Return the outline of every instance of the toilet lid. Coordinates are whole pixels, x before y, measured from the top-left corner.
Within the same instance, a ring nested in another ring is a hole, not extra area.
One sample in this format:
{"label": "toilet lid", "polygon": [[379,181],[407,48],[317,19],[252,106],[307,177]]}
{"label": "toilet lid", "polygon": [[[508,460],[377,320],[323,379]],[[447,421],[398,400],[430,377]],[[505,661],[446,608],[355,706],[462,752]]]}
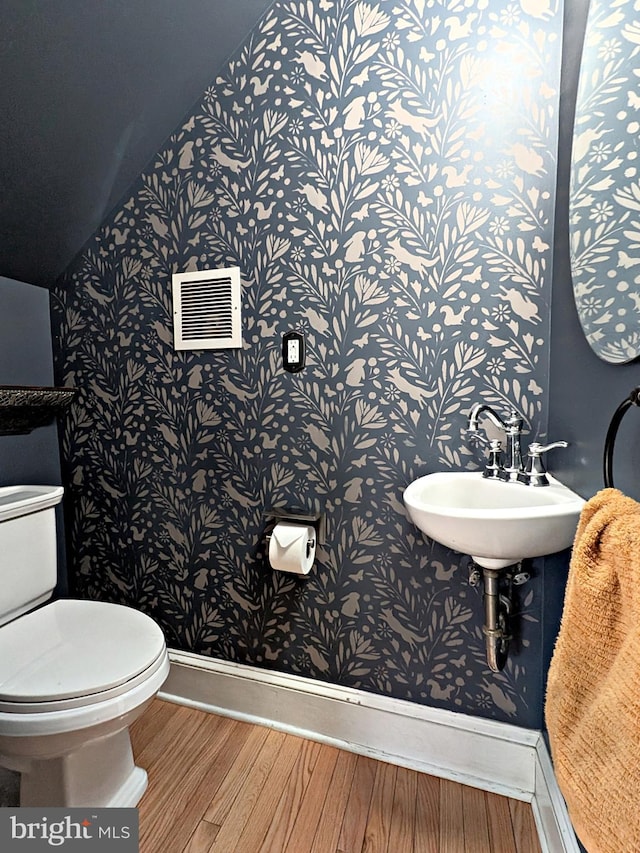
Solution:
{"label": "toilet lid", "polygon": [[126,606],[93,601],[58,600],[0,627],[0,701],[15,702],[43,702],[90,695],[110,689],[134,678],[150,666],[165,650],[165,640],[161,628],[146,614]]}

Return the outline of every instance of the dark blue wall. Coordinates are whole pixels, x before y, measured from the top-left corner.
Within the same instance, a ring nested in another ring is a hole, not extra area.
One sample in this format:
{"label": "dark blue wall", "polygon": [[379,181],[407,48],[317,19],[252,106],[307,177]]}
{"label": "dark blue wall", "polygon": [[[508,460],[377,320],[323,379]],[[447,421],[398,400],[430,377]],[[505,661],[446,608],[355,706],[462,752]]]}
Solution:
{"label": "dark blue wall", "polygon": [[[584,24],[586,19],[587,0],[568,0],[565,4],[565,36],[558,161],[558,186],[551,321],[551,362],[549,396],[549,439],[564,438],[572,443],[567,452],[556,452],[551,461],[553,471],[587,498],[602,486],[601,462],[604,437],[609,420],[617,405],[640,380],[638,365],[612,367],[598,360],[584,340],[574,307],[568,258],[567,196],[573,107]],[[0,439],[0,482],[58,480],[57,447],[54,426],[25,437]],[[20,372],[32,369],[41,348],[49,346],[48,331],[35,343],[29,342],[29,356],[25,359],[16,356],[23,341],[21,335],[24,322],[16,323],[7,318],[27,317],[29,323],[36,322],[45,292],[8,282],[19,288],[22,295],[15,304],[7,305],[1,316],[8,321],[3,350],[8,372],[4,381],[49,384],[52,376]],[[535,613],[540,622],[529,626],[530,640],[535,643],[541,630],[543,667],[529,664],[526,668],[530,681],[543,681],[557,629],[566,574],[567,559],[566,555],[546,562],[544,581],[537,581],[540,598]],[[640,470],[640,414],[632,409],[621,427],[616,458],[616,482],[631,495],[640,495],[635,476]],[[539,711],[521,713],[520,719],[534,722]],[[35,307],[24,294],[33,290],[39,307]],[[10,298],[13,288],[4,286],[6,300]],[[541,690],[539,685],[532,692],[539,697]],[[538,426],[544,430],[544,416]]]}
{"label": "dark blue wall", "polygon": [[[340,0],[325,8],[288,1],[275,3],[215,77],[204,95],[54,288],[54,332],[59,381],[80,387],[79,405],[65,423],[63,454],[72,533],[73,582],[80,595],[132,603],[156,617],[174,647],[536,727],[541,723],[541,572],[521,591],[520,641],[502,674],[489,672],[484,651],[481,596],[467,585],[466,559],[423,539],[405,516],[401,490],[413,478],[434,469],[479,467],[461,432],[473,401],[521,409],[531,438],[546,436],[549,315],[561,19],[524,10],[501,17],[501,6],[449,15],[449,3],[433,3],[420,19],[410,3],[363,4]],[[229,265],[241,267],[245,339],[241,350],[175,352],[172,343],[171,273]],[[265,559],[265,509],[271,506],[324,510],[328,529],[312,575],[304,581],[272,572]],[[304,331],[309,355],[306,370],[291,376],[280,364],[281,335],[293,327]]]}
{"label": "dark blue wall", "polygon": [[2,118],[2,202],[0,206],[0,274],[49,287],[85,241],[208,84],[212,73],[232,51],[272,0],[110,0],[107,4],[80,0],[3,0],[1,5],[0,48],[0,114]]}
{"label": "dark blue wall", "polygon": [[[559,132],[558,176],[554,241],[554,257],[551,314],[551,335],[549,440],[563,439],[570,442],[569,448],[554,452],[552,460],[553,473],[587,499],[602,486],[600,463],[609,405],[599,406],[599,400],[606,390],[606,381],[594,382],[594,372],[620,378],[616,372],[625,368],[610,369],[598,360],[589,347],[582,332],[574,303],[569,260],[568,210],[569,182],[573,120],[580,60],[589,0],[565,0]],[[569,551],[545,559],[544,566],[542,657],[542,695],[545,689],[547,673],[560,624],[570,557]],[[613,397],[622,392],[613,390]]]}
{"label": "dark blue wall", "polygon": [[[552,309],[549,432],[550,439],[564,439],[570,442],[568,450],[554,453],[554,470],[563,481],[587,499],[603,487],[602,460],[605,437],[610,420],[618,405],[640,381],[640,365],[636,362],[626,365],[611,365],[600,360],[589,347],[582,332],[574,302],[569,261],[568,192],[573,119],[582,42],[589,0],[565,0],[565,43],[564,47],[559,156]],[[634,408],[626,414],[619,431],[614,460],[615,485],[636,499],[640,499],[640,411]]]}
{"label": "dark blue wall", "polygon": [[[47,290],[0,276],[0,384],[15,385],[50,386],[54,384],[49,300],[50,296]],[[0,436],[0,485],[29,484],[61,484],[61,476],[57,427],[54,423],[45,427],[41,427],[26,435]],[[59,547],[59,592],[64,593],[67,589],[64,553],[64,537],[59,523],[58,539]]]}
{"label": "dark blue wall", "polygon": [[[563,65],[560,112],[558,174],[552,303],[549,435],[551,439],[566,439],[571,447],[554,455],[554,472],[566,483],[587,499],[603,487],[602,461],[605,437],[612,416],[619,404],[640,381],[640,365],[636,362],[626,365],[610,365],[600,360],[589,347],[582,332],[574,302],[569,257],[568,201],[573,123],[580,59],[588,9],[588,0],[565,0]],[[640,412],[633,407],[627,412],[619,430],[614,461],[615,485],[636,499],[640,499]],[[555,557],[545,561],[543,661],[546,674],[559,626],[569,559]]]}
{"label": "dark blue wall", "polygon": [[[50,386],[54,384],[50,321],[49,292],[41,288],[0,277],[0,384],[17,385]],[[52,484],[61,482],[56,424],[34,430],[28,435],[0,436],[0,484]]]}

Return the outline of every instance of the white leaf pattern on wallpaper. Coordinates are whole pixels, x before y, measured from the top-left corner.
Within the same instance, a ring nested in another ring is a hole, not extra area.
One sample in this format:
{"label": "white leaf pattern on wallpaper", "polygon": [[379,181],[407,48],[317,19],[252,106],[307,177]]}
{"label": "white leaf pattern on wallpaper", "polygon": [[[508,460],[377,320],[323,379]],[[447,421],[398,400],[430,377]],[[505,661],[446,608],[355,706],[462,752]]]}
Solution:
{"label": "white leaf pattern on wallpaper", "polygon": [[[537,725],[540,603],[535,595],[517,619],[524,638],[501,675],[490,674],[485,663],[481,598],[466,585],[465,559],[423,539],[406,518],[400,495],[411,478],[433,469],[479,465],[460,433],[473,401],[520,408],[534,437],[545,425],[549,268],[554,194],[560,12],[547,2],[436,2],[432,0],[276,2],[205,92],[204,97],[56,286],[54,313],[60,347],[59,379],[80,389],[80,399],[64,424],[64,444],[76,591],[83,595],[134,603],[159,619],[172,646],[328,680],[425,703]],[[172,351],[171,272],[238,264],[243,277],[244,344],[241,350],[189,353]],[[263,511],[270,506],[323,509],[328,531],[308,580],[274,575],[266,565]],[[280,336],[293,327],[303,330],[308,344],[308,365],[299,375],[282,372]]]}

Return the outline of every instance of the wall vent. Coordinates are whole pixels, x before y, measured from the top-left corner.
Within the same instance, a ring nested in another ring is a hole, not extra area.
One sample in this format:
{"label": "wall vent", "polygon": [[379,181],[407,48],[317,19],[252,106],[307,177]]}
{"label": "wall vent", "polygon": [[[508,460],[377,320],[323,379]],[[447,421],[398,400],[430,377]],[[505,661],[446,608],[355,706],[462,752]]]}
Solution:
{"label": "wall vent", "polygon": [[174,346],[176,350],[190,350],[236,348],[242,347],[241,318],[241,287],[239,267],[172,274],[174,329]]}

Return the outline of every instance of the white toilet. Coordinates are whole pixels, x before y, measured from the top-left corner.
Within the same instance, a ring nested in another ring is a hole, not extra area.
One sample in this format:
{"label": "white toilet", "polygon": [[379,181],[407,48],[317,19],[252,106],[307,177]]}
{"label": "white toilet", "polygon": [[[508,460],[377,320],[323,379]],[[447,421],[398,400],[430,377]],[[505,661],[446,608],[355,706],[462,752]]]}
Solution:
{"label": "white toilet", "polygon": [[62,487],[21,486],[0,488],[0,765],[21,773],[20,806],[46,807],[135,807],[147,787],[147,773],[134,764],[128,727],[153,699],[169,673],[169,660],[162,630],[149,616],[129,607],[96,601],[60,600],[48,603],[56,583],[56,549],[55,506],[62,499]]}

